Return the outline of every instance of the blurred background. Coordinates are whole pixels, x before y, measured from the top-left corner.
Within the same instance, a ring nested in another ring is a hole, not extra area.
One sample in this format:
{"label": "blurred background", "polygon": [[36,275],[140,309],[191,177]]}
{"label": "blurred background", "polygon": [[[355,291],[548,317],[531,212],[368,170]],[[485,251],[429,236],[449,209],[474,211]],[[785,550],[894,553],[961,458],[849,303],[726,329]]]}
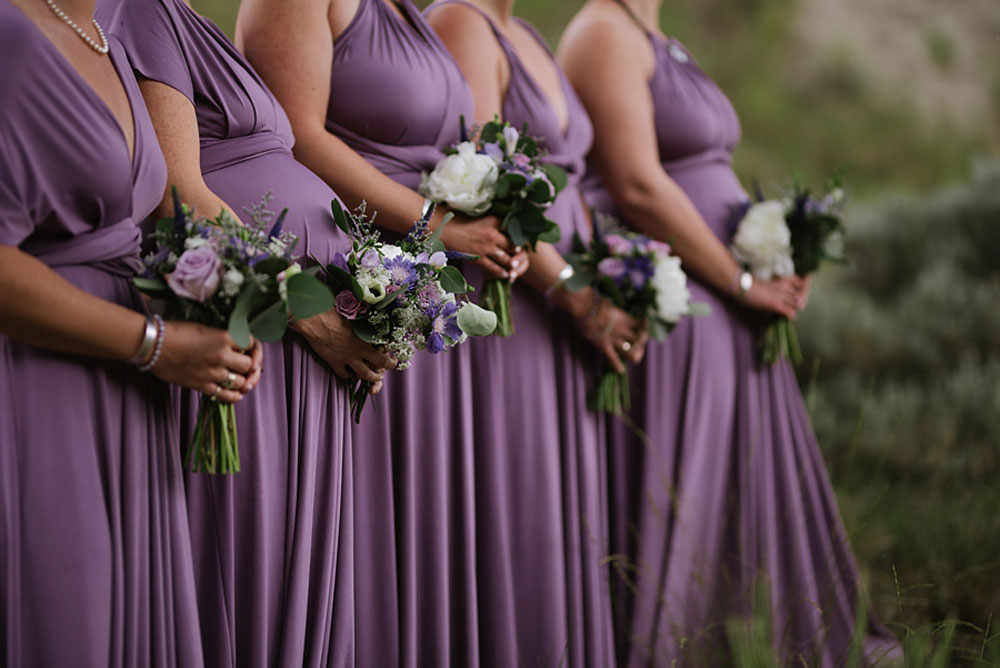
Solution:
{"label": "blurred background", "polygon": [[[843,166],[853,202],[847,213],[849,267],[829,267],[819,275],[810,306],[798,324],[807,359],[800,369],[800,381],[877,615],[902,635],[941,638],[942,620],[958,620],[955,656],[946,665],[991,665],[1000,652],[1000,353],[1000,0],[870,0],[666,0],[661,17],[662,29],[684,41],[732,99],[743,123],[744,140],[735,157],[736,170],[748,185],[756,178],[767,193],[776,194],[795,172],[818,188],[832,171]],[[552,46],[583,0],[521,0],[515,11],[540,27]],[[232,35],[237,0],[193,0],[193,5]]]}

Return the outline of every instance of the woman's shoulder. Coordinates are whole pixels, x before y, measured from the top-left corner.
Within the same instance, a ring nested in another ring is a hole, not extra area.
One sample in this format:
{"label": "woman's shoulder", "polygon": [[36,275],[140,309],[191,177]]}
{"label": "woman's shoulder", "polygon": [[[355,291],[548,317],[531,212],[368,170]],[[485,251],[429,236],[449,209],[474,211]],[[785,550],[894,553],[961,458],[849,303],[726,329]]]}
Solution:
{"label": "woman's shoulder", "polygon": [[564,31],[557,48],[557,58],[572,80],[574,73],[589,71],[596,64],[608,64],[621,63],[633,66],[637,62],[646,64],[651,71],[655,63],[655,57],[650,39],[622,8],[612,3],[588,3],[571,20]]}

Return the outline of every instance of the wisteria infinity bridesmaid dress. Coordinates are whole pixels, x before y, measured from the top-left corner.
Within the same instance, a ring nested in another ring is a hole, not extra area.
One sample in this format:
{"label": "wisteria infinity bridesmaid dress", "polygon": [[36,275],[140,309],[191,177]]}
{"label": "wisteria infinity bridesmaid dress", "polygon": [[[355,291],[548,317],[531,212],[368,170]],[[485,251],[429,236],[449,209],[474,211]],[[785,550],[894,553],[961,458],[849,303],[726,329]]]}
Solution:
{"label": "wisteria infinity bridesmaid dress", "polygon": [[[472,470],[473,418],[489,408],[472,406],[471,385],[490,381],[472,378],[467,344],[443,354],[418,353],[409,369],[387,375],[384,390],[368,408],[355,433],[355,556],[357,667],[364,668],[478,666]],[[445,148],[460,138],[460,117],[473,118],[472,97],[453,59],[409,0],[396,3],[403,15],[399,16],[382,0],[361,0],[355,18],[335,40],[327,128],[390,178],[415,190],[423,172],[433,169]]]}
{"label": "wisteria infinity bridesmaid dress", "polygon": [[[345,389],[299,335],[289,333],[283,342],[265,345],[264,373],[259,386],[237,408],[242,471],[232,476],[187,475],[187,484],[198,591],[207,665],[268,667],[353,666],[353,576],[352,572],[351,445]],[[301,237],[296,252],[325,261],[348,244],[333,222],[329,204],[336,197],[327,185],[292,157],[293,135],[283,110],[223,32],[179,0],[130,0],[119,4],[110,29],[122,39],[139,76],[164,83],[184,94],[195,105],[201,141],[201,166],[207,186],[241,215],[272,190],[271,211],[290,210],[284,228]],[[185,418],[184,446],[190,436],[191,415]],[[193,411],[193,398],[185,403]]]}
{"label": "wisteria infinity bridesmaid dress", "polygon": [[[593,381],[595,350],[578,336],[571,320],[523,282],[513,287],[514,337],[471,340],[474,376],[490,380],[475,387],[475,406],[503,407],[477,414],[476,491],[481,656],[483,666],[567,667],[610,666],[613,661],[613,639],[607,575],[603,562],[607,547],[603,421],[586,409],[586,394]],[[592,233],[579,186],[593,135],[589,118],[568,82],[560,75],[569,111],[566,129],[502,32],[473,4],[446,1],[433,4],[428,11],[447,4],[461,4],[481,14],[489,22],[510,64],[510,82],[502,107],[503,119],[539,138],[547,154],[546,160],[567,169],[569,183],[546,214],[559,225],[562,237],[556,248],[568,254],[575,233],[587,241]],[[547,50],[544,42],[529,24],[524,24]],[[469,276],[478,285],[482,278]]]}
{"label": "wisteria infinity bridesmaid dress", "polygon": [[[632,419],[651,439],[646,444],[615,422],[609,431],[612,543],[616,561],[615,610],[622,666],[663,666],[678,658],[682,665],[705,665],[708,660],[725,662],[724,623],[731,617],[749,614],[757,590],[769,595],[774,637],[785,662],[804,660],[808,666],[837,666],[847,657],[857,609],[860,581],[821,456],[791,366],[783,361],[774,366],[759,365],[755,351],[756,317],[691,277],[692,300],[709,304],[712,315],[683,320],[664,344],[651,343],[644,362],[631,376],[634,391]],[[682,188],[719,239],[728,244],[733,234],[731,207],[748,198],[731,167],[731,153],[741,137],[738,119],[730,102],[679,42],[649,33],[657,61],[651,84],[659,151],[664,169]],[[614,214],[615,205],[594,174],[589,174],[586,189],[591,205]],[[891,646],[873,637],[867,650],[872,657]]]}
{"label": "wisteria infinity bridesmaid dress", "polygon": [[[167,385],[127,364],[53,353],[0,336],[0,663],[11,668],[64,667],[201,666],[201,649],[176,426]],[[167,171],[123,48],[112,39],[110,54],[131,104],[135,133],[134,156],[130,158],[124,135],[108,107],[20,9],[0,0],[0,86],[0,244],[13,246],[39,259],[75,286],[108,301],[142,311],[142,300],[129,283],[139,267],[140,233],[136,223],[152,211],[162,196]]]}

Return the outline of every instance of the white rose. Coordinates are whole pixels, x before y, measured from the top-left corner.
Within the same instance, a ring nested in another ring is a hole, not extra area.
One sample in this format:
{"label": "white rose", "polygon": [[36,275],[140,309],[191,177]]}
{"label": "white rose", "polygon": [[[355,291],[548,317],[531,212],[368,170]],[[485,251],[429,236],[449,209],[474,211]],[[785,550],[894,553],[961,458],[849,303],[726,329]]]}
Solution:
{"label": "white rose", "polygon": [[785,205],[780,201],[766,201],[752,205],[740,223],[731,247],[734,254],[738,260],[748,265],[752,274],[762,280],[769,280],[775,276],[789,276],[794,274],[794,263],[791,256],[790,232],[785,221]]}
{"label": "white rose", "polygon": [[426,175],[420,187],[420,193],[437,202],[445,202],[452,208],[473,216],[483,215],[488,209],[495,195],[499,171],[496,162],[488,156],[477,153],[475,145],[471,142],[462,142],[457,147],[458,152],[441,160],[430,174]]}
{"label": "white rose", "polygon": [[221,284],[221,289],[224,296],[231,297],[236,296],[239,292],[245,280],[243,275],[238,269],[232,268],[223,273]]}
{"label": "white rose", "polygon": [[686,274],[681,268],[681,262],[679,258],[672,256],[668,256],[656,261],[652,282],[656,290],[656,310],[659,317],[666,322],[675,323],[690,311],[690,293],[686,284]]}

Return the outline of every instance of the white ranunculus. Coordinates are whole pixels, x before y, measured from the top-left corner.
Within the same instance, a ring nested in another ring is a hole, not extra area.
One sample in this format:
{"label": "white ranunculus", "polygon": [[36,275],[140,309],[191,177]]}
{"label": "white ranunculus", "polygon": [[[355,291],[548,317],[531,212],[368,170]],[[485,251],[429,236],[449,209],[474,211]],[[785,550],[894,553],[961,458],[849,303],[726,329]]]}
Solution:
{"label": "white ranunculus", "polygon": [[390,259],[394,258],[403,254],[402,249],[398,246],[391,244],[386,244],[381,247],[382,255],[384,259]]}
{"label": "white ranunculus", "polygon": [[471,142],[463,142],[457,145],[457,153],[447,156],[441,160],[430,174],[426,175],[420,187],[420,193],[437,202],[445,202],[451,208],[473,216],[480,216],[488,211],[496,192],[496,184],[499,177],[499,169],[493,158],[476,152],[475,144]]}
{"label": "white ranunculus", "polygon": [[769,280],[776,276],[789,276],[794,274],[794,263],[791,256],[791,244],[790,233],[785,220],[786,206],[780,201],[765,201],[752,205],[739,225],[731,247],[736,258],[747,265],[754,276],[762,280]]}
{"label": "white ranunculus", "polygon": [[663,320],[670,323],[676,323],[690,311],[690,293],[687,287],[687,277],[681,266],[680,258],[668,256],[656,261],[652,282],[656,290],[656,310],[659,317]]}

